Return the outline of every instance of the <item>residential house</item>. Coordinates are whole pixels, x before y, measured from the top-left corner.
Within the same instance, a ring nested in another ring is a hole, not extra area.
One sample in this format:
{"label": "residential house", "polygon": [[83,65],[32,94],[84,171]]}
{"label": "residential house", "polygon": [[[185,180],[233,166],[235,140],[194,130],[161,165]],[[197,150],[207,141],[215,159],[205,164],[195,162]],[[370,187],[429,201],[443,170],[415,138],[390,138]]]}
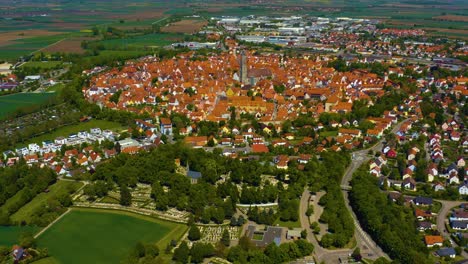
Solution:
{"label": "residential house", "polygon": [[25,155],[24,158],[27,164],[31,164],[36,163],[39,161],[37,154],[34,154],[30,155]]}
{"label": "residential house", "polygon": [[458,189],[460,195],[468,195],[468,184],[465,184],[461,185]]}
{"label": "residential house", "polygon": [[268,147],[264,144],[256,144],[252,145],[252,152],[255,153],[268,153],[269,151]]}
{"label": "residential house", "polygon": [[463,209],[458,209],[453,212],[451,218],[450,216],[450,220],[457,220],[464,221],[468,221],[468,211],[467,211]]}
{"label": "residential house", "polygon": [[441,183],[440,182],[435,184],[434,185],[433,187],[435,192],[442,191],[446,190],[445,189],[445,186]]}
{"label": "residential house", "polygon": [[460,182],[458,176],[458,175],[453,174],[449,176],[448,183],[451,184],[457,184],[457,186]]}
{"label": "residential house", "polygon": [[433,216],[431,212],[429,211],[425,211],[418,208],[415,208],[415,214],[416,218],[420,221],[428,220],[432,219]]}
{"label": "residential house", "polygon": [[461,230],[463,231],[468,230],[468,221],[466,220],[454,220],[450,222],[451,228],[455,230]]}
{"label": "residential house", "polygon": [[417,229],[422,232],[423,231],[430,230],[432,229],[432,225],[431,222],[425,221],[420,221],[422,222],[418,222],[417,225],[418,225]]}
{"label": "residential house", "polygon": [[416,182],[413,178],[409,177],[405,179],[404,179],[401,185],[404,188],[412,191],[416,191]]}
{"label": "residential house", "polygon": [[14,245],[12,248],[12,249],[11,253],[14,260],[14,263],[19,263],[20,261],[28,256],[27,252],[21,247],[17,245]]}
{"label": "residential house", "polygon": [[201,172],[191,170],[187,170],[187,172],[186,176],[190,179],[191,183],[192,184],[196,184],[198,181],[202,176]]}
{"label": "residential house", "polygon": [[286,234],[286,238],[289,240],[297,240],[301,238],[301,234],[302,230],[301,228],[295,228],[291,230],[288,230]]}
{"label": "residential house", "polygon": [[442,248],[438,250],[437,249],[436,254],[440,257],[446,257],[455,258],[456,256],[456,252],[454,248]]}
{"label": "residential house", "polygon": [[397,153],[393,148],[389,150],[386,154],[387,158],[396,158],[397,154]]}
{"label": "residential house", "polygon": [[160,118],[160,130],[161,134],[168,135],[172,135],[173,131],[172,130],[172,123],[170,119],[168,118]]}
{"label": "residential house", "polygon": [[425,197],[417,196],[419,197],[415,197],[412,201],[415,205],[422,206],[429,206],[433,204],[433,199],[429,197]]}
{"label": "residential house", "polygon": [[442,246],[443,242],[443,240],[442,236],[438,236],[426,235],[424,238],[426,246],[429,248],[436,246]]}
{"label": "residential house", "polygon": [[434,163],[430,163],[427,169],[427,181],[430,182],[434,181],[434,178],[438,176],[438,169],[436,164]]}
{"label": "residential house", "polygon": [[104,155],[106,159],[108,159],[114,157],[116,154],[117,156],[117,151],[114,149],[108,149],[104,150]]}
{"label": "residential house", "polygon": [[298,159],[298,163],[303,164],[307,164],[311,158],[311,155],[309,154],[301,154]]}

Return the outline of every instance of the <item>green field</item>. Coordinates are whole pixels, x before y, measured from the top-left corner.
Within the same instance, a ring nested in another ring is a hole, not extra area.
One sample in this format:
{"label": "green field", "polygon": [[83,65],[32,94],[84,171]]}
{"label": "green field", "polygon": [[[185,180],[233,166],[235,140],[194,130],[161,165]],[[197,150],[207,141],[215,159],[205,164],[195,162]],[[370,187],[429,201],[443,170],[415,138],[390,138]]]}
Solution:
{"label": "green field", "polygon": [[38,229],[37,227],[27,226],[0,226],[0,246],[11,246],[17,243],[19,237],[22,232],[30,232],[35,233],[39,230]]}
{"label": "green field", "polygon": [[19,146],[25,146],[31,143],[35,143],[40,144],[44,141],[53,140],[58,137],[62,136],[66,137],[72,134],[77,133],[81,131],[88,131],[92,128],[100,127],[102,130],[107,129],[116,130],[118,131],[122,129],[122,127],[119,123],[110,121],[93,119],[87,122],[82,122],[75,124],[61,127],[51,132],[29,139],[24,143]]}
{"label": "green field", "polygon": [[38,50],[54,43],[67,37],[67,35],[59,34],[60,35],[44,36],[40,36],[21,39],[15,40],[14,44],[3,46],[0,50],[0,59],[4,59],[9,60],[17,59],[19,56],[23,56],[31,54]]}
{"label": "green field", "polygon": [[328,136],[334,137],[338,135],[338,131],[323,131],[318,134],[322,137],[330,137]]}
{"label": "green field", "polygon": [[28,224],[32,215],[38,207],[39,207],[44,203],[50,198],[60,193],[65,192],[70,193],[69,189],[73,192],[79,189],[84,183],[79,182],[65,181],[59,181],[48,188],[49,192],[45,193],[45,192],[39,194],[32,200],[24,206],[11,216],[11,220],[14,222],[19,222],[24,221]]}
{"label": "green field", "polygon": [[138,241],[147,242],[156,242],[162,252],[168,243],[172,238],[178,240],[187,229],[185,225],[162,221],[149,217],[142,216],[125,212],[105,210],[85,209],[74,209],[61,219],[38,238],[38,246],[48,248],[50,255],[54,257],[60,263],[74,264],[89,263],[119,263],[123,260]]}
{"label": "green field", "polygon": [[273,225],[275,226],[277,225],[282,227],[286,227],[290,229],[296,228],[300,228],[301,226],[300,221],[298,220],[294,222],[290,221],[285,222],[280,220],[279,217],[274,223]]}
{"label": "green field", "polygon": [[55,96],[55,93],[18,93],[10,95],[0,96],[0,119],[4,118],[18,110],[18,109],[27,107],[36,106],[40,104],[46,103]]}
{"label": "green field", "polygon": [[46,91],[49,92],[60,92],[65,86],[66,85],[62,83],[58,83],[58,84],[53,85],[47,88]]}
{"label": "green field", "polygon": [[97,42],[99,45],[103,45],[106,49],[112,50],[130,48],[159,47],[169,45],[175,42],[183,40],[183,34],[171,33],[158,33],[152,34],[142,35],[120,39],[113,39],[105,40]]}
{"label": "green field", "polygon": [[44,258],[34,262],[31,263],[35,264],[57,264],[61,263],[52,257],[46,257],[48,258]]}
{"label": "green field", "polygon": [[20,201],[21,197],[25,191],[25,189],[21,189],[21,190],[17,192],[14,196],[10,197],[1,207],[0,205],[0,210],[12,211],[16,211],[11,209]]}
{"label": "green field", "polygon": [[28,68],[36,68],[51,69],[56,67],[61,64],[63,63],[59,61],[31,61],[22,65],[21,67]]}

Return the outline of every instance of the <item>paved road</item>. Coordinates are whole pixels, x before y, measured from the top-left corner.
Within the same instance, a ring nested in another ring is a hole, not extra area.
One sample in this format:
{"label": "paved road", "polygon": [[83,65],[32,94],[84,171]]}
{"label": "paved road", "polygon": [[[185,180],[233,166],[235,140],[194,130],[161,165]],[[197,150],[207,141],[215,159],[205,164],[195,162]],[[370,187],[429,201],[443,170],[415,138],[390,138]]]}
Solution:
{"label": "paved road", "polygon": [[[353,158],[351,163],[342,179],[341,183],[343,195],[345,199],[346,208],[348,209],[353,219],[355,227],[355,237],[357,241],[357,244],[361,250],[361,254],[366,258],[375,259],[382,257],[389,259],[388,255],[384,252],[361,227],[359,222],[350,205],[347,188],[348,190],[350,186],[349,184],[355,171],[365,162],[369,161],[372,158],[367,155],[370,150],[374,151],[381,151],[383,145],[384,139],[381,139],[378,143],[371,147],[367,149],[362,150],[353,152]],[[395,133],[399,130],[401,126],[406,120],[400,122],[392,129],[391,133]]]}
{"label": "paved road", "polygon": [[[437,219],[437,229],[440,233],[445,239],[449,239],[452,243],[455,246],[454,242],[450,237],[450,235],[447,230],[445,224],[449,222],[448,221],[447,217],[450,212],[452,208],[457,207],[464,203],[467,203],[464,201],[455,201],[435,200],[442,204],[442,206],[438,214]],[[468,254],[464,251],[462,251],[462,256],[466,259],[468,259]]]}
{"label": "paved road", "polygon": [[[311,196],[310,192],[306,189],[303,193],[301,197],[300,210],[300,216],[301,228],[307,230],[307,240],[314,245],[314,255],[316,259],[320,262],[325,261],[326,264],[333,263],[340,263],[338,258],[342,258],[346,259],[352,252],[352,249],[348,249],[330,250],[321,247],[314,235],[310,227],[309,223],[308,218],[305,214],[308,208],[309,202]],[[301,261],[296,263],[302,263]],[[307,260],[302,262],[308,262]]]}
{"label": "paved road", "polygon": [[[361,227],[358,220],[349,203],[348,192],[353,173],[365,162],[371,159],[367,155],[370,150],[375,151],[380,151],[383,146],[384,139],[381,139],[379,142],[370,148],[353,152],[353,158],[342,179],[341,184],[346,206],[352,216],[355,227],[355,237],[359,248],[363,257],[374,260],[380,257],[384,257],[389,259],[388,255],[383,251]],[[352,251],[351,249],[329,250],[321,247],[310,229],[308,218],[305,214],[309,204],[310,194],[309,190],[305,190],[301,197],[300,210],[300,215],[301,227],[306,230],[308,235],[307,238],[315,247],[314,254],[319,262],[324,261],[327,263],[339,263],[339,258],[346,258]],[[400,122],[392,129],[391,133],[395,133],[399,130],[401,126],[406,120]]]}

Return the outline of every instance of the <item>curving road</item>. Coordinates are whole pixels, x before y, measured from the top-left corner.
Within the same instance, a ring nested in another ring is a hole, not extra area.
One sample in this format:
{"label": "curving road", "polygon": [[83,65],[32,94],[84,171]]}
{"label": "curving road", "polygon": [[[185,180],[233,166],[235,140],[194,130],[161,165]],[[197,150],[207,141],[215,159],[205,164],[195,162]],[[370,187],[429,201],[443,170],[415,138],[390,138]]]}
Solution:
{"label": "curving road", "polygon": [[[314,256],[319,263],[323,261],[328,264],[331,263],[340,263],[340,258],[346,259],[353,250],[351,249],[347,249],[329,250],[321,247],[314,235],[310,227],[308,216],[306,216],[306,212],[308,208],[311,195],[307,188],[303,193],[301,197],[301,201],[299,210],[300,216],[301,228],[307,231],[307,240],[314,245]],[[304,261],[304,263],[310,263],[310,261]],[[317,210],[317,206],[313,209]],[[303,263],[299,261],[298,263]]]}
{"label": "curving road", "polygon": [[[464,203],[467,203],[464,201],[454,201],[438,200],[434,200],[439,202],[443,205],[442,206],[437,216],[437,229],[439,232],[444,238],[444,239],[448,239],[451,241],[452,245],[455,245],[453,240],[450,238],[450,234],[446,228],[446,222],[448,225],[448,214],[450,213],[452,208],[457,207]],[[462,256],[466,259],[468,259],[468,253],[462,250]]]}

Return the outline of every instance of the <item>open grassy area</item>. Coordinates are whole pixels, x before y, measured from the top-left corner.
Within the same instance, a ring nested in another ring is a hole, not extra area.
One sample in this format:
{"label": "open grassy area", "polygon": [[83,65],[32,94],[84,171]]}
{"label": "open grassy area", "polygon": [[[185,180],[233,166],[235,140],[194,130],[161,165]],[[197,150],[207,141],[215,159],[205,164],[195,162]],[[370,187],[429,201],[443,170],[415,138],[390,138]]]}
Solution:
{"label": "open grassy area", "polygon": [[28,232],[37,233],[38,230],[39,232],[39,228],[30,226],[0,226],[0,246],[7,246],[9,247],[17,243],[19,237],[22,232]]}
{"label": "open grassy area", "polygon": [[318,134],[322,137],[327,137],[331,136],[333,137],[338,135],[338,131],[323,131]]}
{"label": "open grassy area", "polygon": [[139,241],[157,243],[162,252],[169,241],[172,239],[178,240],[188,228],[184,225],[159,220],[126,212],[107,210],[85,209],[74,209],[61,219],[38,238],[38,245],[42,247],[47,247],[51,255],[60,263],[65,263],[69,264],[78,263],[120,263],[135,245]]}
{"label": "open grassy area", "polygon": [[29,223],[30,218],[34,211],[44,203],[50,198],[63,192],[67,192],[67,193],[71,190],[75,191],[79,189],[84,183],[79,182],[65,181],[59,181],[48,188],[49,192],[45,193],[45,192],[41,193],[10,217],[13,222],[19,222],[24,221],[27,223]]}
{"label": "open grassy area", "polygon": [[278,225],[282,227],[286,227],[290,229],[296,228],[300,228],[301,226],[300,221],[298,220],[294,222],[290,221],[285,222],[280,220],[279,218],[274,222],[273,226],[274,226]]}
{"label": "open grassy area", "polygon": [[0,96],[0,119],[5,117],[13,113],[18,109],[36,105],[48,102],[48,100],[52,99],[55,95],[55,93],[18,93],[9,95]]}
{"label": "open grassy area", "polygon": [[54,258],[52,257],[46,257],[48,258],[44,258],[34,262],[31,263],[35,264],[57,264],[61,263]]}
{"label": "open grassy area", "polygon": [[118,123],[104,120],[98,120],[94,119],[87,122],[82,122],[75,124],[62,127],[57,129],[52,132],[41,135],[30,139],[21,145],[25,146],[31,143],[36,143],[40,144],[44,141],[49,140],[53,140],[58,137],[63,136],[67,137],[72,134],[82,131],[88,131],[92,128],[98,127],[102,129],[121,130],[122,126]]}
{"label": "open grassy area", "polygon": [[102,45],[107,49],[114,50],[119,49],[134,48],[157,47],[165,46],[182,40],[183,38],[183,34],[175,33],[154,33],[156,34],[151,34],[129,37],[122,39],[110,39],[97,42]]}
{"label": "open grassy area", "polygon": [[14,205],[15,207],[18,201],[19,203],[20,198],[23,194],[24,193],[24,189],[23,189],[19,191],[16,194],[10,198],[1,206],[0,205],[0,210],[12,211],[11,210],[11,209]]}
{"label": "open grassy area", "polygon": [[119,204],[119,200],[115,198],[107,196],[106,196],[102,198],[103,199],[99,201],[102,203],[118,204]]}
{"label": "open grassy area", "polygon": [[60,34],[59,35],[39,36],[28,38],[23,38],[16,40],[12,41],[12,45],[3,46],[0,50],[0,59],[12,60],[18,58],[19,56],[23,56],[28,55],[38,50],[54,43],[58,41],[67,37],[66,35]]}
{"label": "open grassy area", "polygon": [[62,83],[58,83],[58,84],[53,85],[47,88],[46,91],[49,92],[60,92],[65,86],[66,85]]}
{"label": "open grassy area", "polygon": [[31,61],[22,65],[21,67],[30,68],[38,68],[49,69],[54,68],[61,64],[63,62],[57,61]]}

